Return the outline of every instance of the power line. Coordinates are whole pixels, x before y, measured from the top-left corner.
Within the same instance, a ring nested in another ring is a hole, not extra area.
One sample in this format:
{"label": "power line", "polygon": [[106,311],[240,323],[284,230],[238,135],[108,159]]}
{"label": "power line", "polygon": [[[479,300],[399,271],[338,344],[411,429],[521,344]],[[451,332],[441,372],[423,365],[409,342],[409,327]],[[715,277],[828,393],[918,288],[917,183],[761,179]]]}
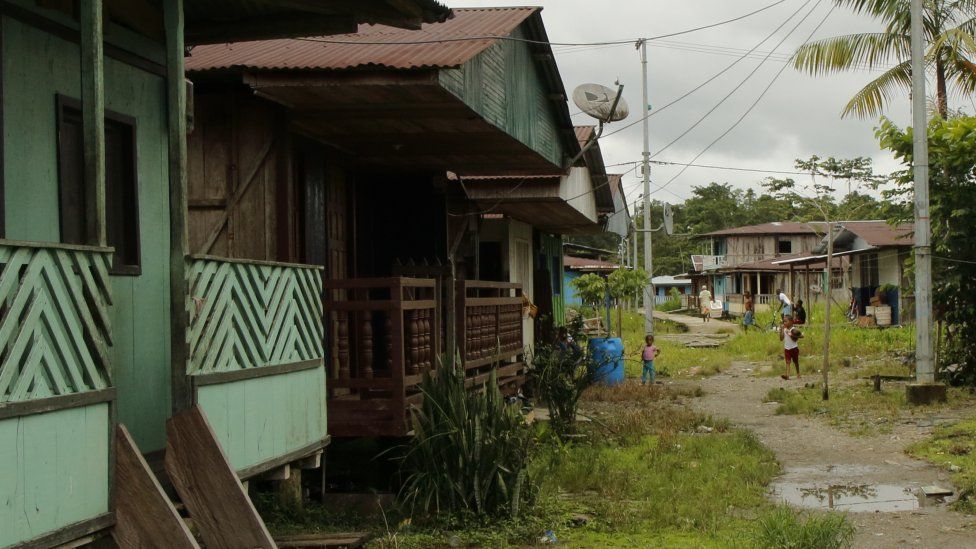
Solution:
{"label": "power line", "polygon": [[[809,172],[783,170],[779,169],[767,169],[727,166],[704,164],[695,164],[687,163],[660,160],[656,161],[650,161],[651,164],[667,166],[675,166],[722,170],[729,171],[759,173],[785,175],[809,175]],[[632,161],[628,162],[606,165],[607,168],[626,165],[639,165],[643,161]]]}
{"label": "power line", "polygon": [[[724,132],[715,139],[691,160],[688,164],[692,164],[699,158],[730,133],[750,114],[761,101],[783,73],[787,65],[783,65],[763,91],[738,120],[734,123]],[[819,30],[836,9],[836,5],[833,5],[821,21],[810,33],[804,43],[808,42]],[[689,166],[686,166],[668,181],[656,190],[661,190],[666,188],[687,170]],[[822,0],[817,2],[819,5]]]}
{"label": "power line", "polygon": [[[652,159],[671,147],[690,133],[710,116],[722,105],[746,84],[764,65],[771,55],[789,39],[805,21],[809,18],[822,2],[822,0],[818,0],[812,9],[794,25],[794,27],[774,46],[773,51],[766,55],[761,62],[740,81],[732,90],[719,100],[716,104],[684,131],[668,143],[653,154]],[[756,49],[762,43],[769,39],[797,14],[813,0],[807,0],[799,9],[778,27],[765,39],[759,44],[757,44]]]}
{"label": "power line", "polygon": [[807,6],[813,0],[806,0],[799,8],[788,17],[768,35],[744,54],[723,69],[682,95],[661,107],[645,114],[637,120],[614,130],[604,135],[603,137],[608,137],[626,130],[664,111],[668,108],[681,101],[707,85],[729,71],[746,58],[746,56],[758,49],[764,43],[772,37]]}
{"label": "power line", "polygon": [[733,18],[706,25],[666,34],[643,38],[639,37],[625,39],[590,42],[555,42],[520,38],[507,35],[488,35],[446,38],[435,38],[423,40],[385,41],[367,41],[321,38],[297,38],[299,40],[329,44],[364,45],[411,45],[434,44],[491,40],[502,40],[540,45],[557,46],[598,46],[632,44],[642,39],[652,41],[702,31],[742,20],[770,9],[788,0],[778,0],[770,4],[758,9]]}

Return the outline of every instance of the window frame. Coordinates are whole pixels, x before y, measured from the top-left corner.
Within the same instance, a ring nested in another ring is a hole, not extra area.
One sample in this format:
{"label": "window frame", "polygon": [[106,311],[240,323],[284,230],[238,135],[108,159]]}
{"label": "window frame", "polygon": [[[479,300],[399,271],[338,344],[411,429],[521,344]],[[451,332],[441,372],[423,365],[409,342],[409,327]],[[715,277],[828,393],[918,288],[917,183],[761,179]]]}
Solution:
{"label": "window frame", "polygon": [[[793,243],[792,239],[782,238],[777,240],[776,247],[776,255],[788,255],[793,253]],[[788,245],[789,250],[785,251],[783,249],[784,244]]]}
{"label": "window frame", "polygon": [[[119,256],[114,252],[108,274],[118,276],[140,276],[142,272],[141,221],[139,197],[140,193],[139,179],[138,130],[136,117],[105,109],[104,114],[105,121],[122,125],[130,135],[131,149],[128,160],[131,167],[133,200],[134,226],[135,235],[134,248],[135,264],[117,264]],[[59,238],[64,241],[63,219],[61,214],[63,190],[66,184],[66,175],[62,169],[62,158],[63,152],[62,131],[66,122],[65,110],[72,110],[82,113],[82,103],[79,99],[59,93],[55,94],[56,104],[56,132],[58,184]],[[105,201],[106,213],[106,235],[108,232],[109,214],[107,210],[108,198],[106,193]],[[90,191],[82,173],[86,194]],[[91,215],[86,206],[85,216]],[[88,241],[91,235],[85,235]]]}

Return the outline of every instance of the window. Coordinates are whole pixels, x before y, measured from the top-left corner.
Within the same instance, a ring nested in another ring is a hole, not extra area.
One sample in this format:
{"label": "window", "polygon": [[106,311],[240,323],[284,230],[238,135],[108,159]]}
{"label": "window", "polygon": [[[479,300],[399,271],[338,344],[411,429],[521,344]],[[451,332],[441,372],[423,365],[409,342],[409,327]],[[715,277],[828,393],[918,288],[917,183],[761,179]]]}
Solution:
{"label": "window", "polygon": [[777,244],[777,254],[789,254],[793,253],[792,250],[792,240],[779,240]]}
{"label": "window", "polygon": [[[139,234],[136,138],[135,119],[106,111],[105,132],[105,204],[107,244],[115,249],[111,273],[118,275],[138,275],[141,271],[140,238]],[[58,119],[60,226],[62,242],[77,244],[95,244],[88,227],[91,214],[88,203],[89,191],[84,174],[83,134],[81,106],[79,101],[58,95],[57,99]]]}

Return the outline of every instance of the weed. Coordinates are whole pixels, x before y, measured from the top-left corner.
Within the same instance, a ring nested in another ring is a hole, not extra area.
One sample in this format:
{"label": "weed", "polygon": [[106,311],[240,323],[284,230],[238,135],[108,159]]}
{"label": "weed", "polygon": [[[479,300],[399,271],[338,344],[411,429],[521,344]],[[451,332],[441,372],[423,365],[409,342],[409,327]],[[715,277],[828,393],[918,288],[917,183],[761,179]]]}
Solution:
{"label": "weed", "polygon": [[761,516],[757,522],[755,542],[758,547],[784,549],[825,549],[846,548],[852,545],[855,529],[845,516],[836,513],[812,514],[805,517],[799,512],[786,506],[780,506]]}
{"label": "weed", "polygon": [[954,483],[959,487],[960,493],[955,506],[961,511],[972,514],[976,511],[976,419],[971,419],[936,429],[932,436],[909,447],[906,452],[911,455],[931,462],[951,471]]}

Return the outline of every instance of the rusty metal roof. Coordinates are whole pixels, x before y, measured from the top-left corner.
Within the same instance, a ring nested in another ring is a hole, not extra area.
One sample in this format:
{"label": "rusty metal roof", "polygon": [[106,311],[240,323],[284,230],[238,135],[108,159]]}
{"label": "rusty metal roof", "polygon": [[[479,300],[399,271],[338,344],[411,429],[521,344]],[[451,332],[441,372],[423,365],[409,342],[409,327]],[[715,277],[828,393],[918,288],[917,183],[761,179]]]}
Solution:
{"label": "rusty metal roof", "polygon": [[720,230],[700,235],[701,236],[721,236],[754,235],[797,234],[823,234],[826,228],[820,227],[825,224],[821,222],[802,223],[804,222],[781,221],[783,222],[773,222],[756,225],[730,228]]}
{"label": "rusty metal roof", "polygon": [[877,247],[903,246],[908,247],[915,245],[912,236],[914,229],[911,224],[904,224],[893,227],[884,221],[852,221],[842,223],[845,229],[855,234],[872,246]]}
{"label": "rusty metal roof", "polygon": [[[423,24],[420,30],[406,30],[384,25],[360,25],[357,33],[305,39],[284,39],[209,45],[194,47],[186,61],[187,71],[200,71],[235,68],[244,68],[262,70],[338,70],[371,67],[395,69],[446,68],[458,67],[497,42],[497,38],[508,36],[529,17],[542,9],[534,7],[515,7],[511,8],[473,8],[453,10],[454,17],[443,22]],[[408,45],[402,42],[421,42]]]}
{"label": "rusty metal roof", "polygon": [[587,258],[565,255],[563,259],[564,267],[571,270],[592,271],[611,271],[620,268],[618,264],[604,260]]}
{"label": "rusty metal roof", "polygon": [[368,22],[371,18],[395,12],[405,19],[412,16],[418,16],[426,22],[441,21],[450,15],[450,9],[435,0],[409,0],[398,4],[393,2],[382,0],[360,0],[359,5],[351,9],[349,4],[334,3],[329,0],[305,0],[301,2],[274,0],[193,0],[185,3],[184,8],[187,21],[192,23],[222,21],[232,21],[254,17],[265,17],[279,15],[313,15],[317,14],[338,15],[347,15],[354,14],[363,22]]}
{"label": "rusty metal roof", "polygon": [[574,129],[577,140],[579,141],[581,146],[585,145],[592,137],[595,133],[597,127],[590,125],[585,126],[575,126]]}

